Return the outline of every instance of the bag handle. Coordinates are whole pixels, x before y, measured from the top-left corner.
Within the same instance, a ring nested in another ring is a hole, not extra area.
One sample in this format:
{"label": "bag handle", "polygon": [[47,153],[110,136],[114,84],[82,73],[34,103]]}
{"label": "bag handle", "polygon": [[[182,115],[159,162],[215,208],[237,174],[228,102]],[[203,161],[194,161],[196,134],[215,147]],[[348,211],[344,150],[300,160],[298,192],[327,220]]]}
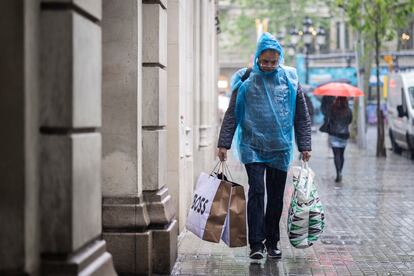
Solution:
{"label": "bag handle", "polygon": [[[227,174],[228,174],[232,181],[234,180],[231,174],[228,166],[226,162],[224,161],[223,160],[224,168],[225,170]],[[224,169],[223,172],[224,174]]]}
{"label": "bag handle", "polygon": [[[224,167],[223,163],[225,162],[221,161],[220,164],[219,169],[221,167],[221,180],[224,181]],[[220,170],[218,171],[219,173],[220,171]]]}
{"label": "bag handle", "polygon": [[218,167],[219,169],[219,166],[221,162],[222,161],[218,161],[217,163],[212,170],[209,175],[211,176],[213,173],[214,172],[215,172]]}
{"label": "bag handle", "polygon": [[305,185],[306,193],[307,197],[309,197],[310,191],[309,178],[310,172],[308,162],[301,159],[301,168],[298,177],[298,182],[299,184],[302,178],[302,173],[307,172],[307,177]]}
{"label": "bag handle", "polygon": [[302,159],[301,164],[301,170],[299,176],[299,180],[300,182],[302,172],[306,170],[307,174],[306,182],[305,185],[306,193],[306,197],[309,198],[311,190],[311,184],[310,186],[311,180],[311,176],[313,179],[312,173],[311,175],[310,168],[308,162],[309,161],[303,161]]}
{"label": "bag handle", "polygon": [[210,173],[209,176],[212,176],[214,172],[218,171],[217,172],[217,176],[221,171],[222,175],[221,180],[224,180],[224,166],[222,161],[218,161],[217,163]]}
{"label": "bag handle", "polygon": [[233,182],[233,178],[228,167],[227,163],[224,161],[218,161],[214,168],[213,169],[210,173],[209,175],[211,176],[217,169],[217,173],[218,175],[221,171],[222,175],[221,180],[224,180],[224,174],[227,173]]}
{"label": "bag handle", "polygon": [[302,172],[306,170],[307,172],[309,168],[308,163],[307,161],[303,161],[302,158],[302,153],[300,154],[301,158],[300,156],[301,162],[301,167],[298,177],[299,181],[302,175]]}

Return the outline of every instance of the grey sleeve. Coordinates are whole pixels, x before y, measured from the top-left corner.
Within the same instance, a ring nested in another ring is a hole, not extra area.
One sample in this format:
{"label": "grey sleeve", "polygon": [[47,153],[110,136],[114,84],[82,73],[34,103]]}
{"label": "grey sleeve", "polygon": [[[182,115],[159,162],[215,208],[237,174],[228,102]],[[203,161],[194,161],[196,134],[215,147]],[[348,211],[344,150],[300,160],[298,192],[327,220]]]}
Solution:
{"label": "grey sleeve", "polygon": [[232,94],[231,97],[228,109],[226,110],[221,127],[221,128],[218,141],[218,146],[219,148],[223,148],[230,149],[234,134],[235,131],[237,126],[236,124],[235,111],[236,100],[238,92],[237,88]]}
{"label": "grey sleeve", "polygon": [[296,110],[295,114],[294,123],[295,136],[297,145],[300,152],[305,151],[311,151],[311,122],[304,94],[301,86],[299,85],[298,87],[296,101]]}

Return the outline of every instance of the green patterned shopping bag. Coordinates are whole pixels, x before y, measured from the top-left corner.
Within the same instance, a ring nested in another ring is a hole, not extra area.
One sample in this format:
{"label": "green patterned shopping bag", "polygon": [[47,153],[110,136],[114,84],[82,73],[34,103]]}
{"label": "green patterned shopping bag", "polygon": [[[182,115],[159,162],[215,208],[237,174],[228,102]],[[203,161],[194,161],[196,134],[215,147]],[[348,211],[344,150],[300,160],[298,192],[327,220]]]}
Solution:
{"label": "green patterned shopping bag", "polygon": [[307,162],[302,162],[302,167],[292,167],[293,175],[293,185],[294,189],[291,200],[288,216],[288,236],[291,244],[296,248],[306,248],[312,246],[314,242],[318,240],[323,231],[325,226],[324,213],[324,209],[318,194],[314,179],[315,175],[311,168],[310,169]]}

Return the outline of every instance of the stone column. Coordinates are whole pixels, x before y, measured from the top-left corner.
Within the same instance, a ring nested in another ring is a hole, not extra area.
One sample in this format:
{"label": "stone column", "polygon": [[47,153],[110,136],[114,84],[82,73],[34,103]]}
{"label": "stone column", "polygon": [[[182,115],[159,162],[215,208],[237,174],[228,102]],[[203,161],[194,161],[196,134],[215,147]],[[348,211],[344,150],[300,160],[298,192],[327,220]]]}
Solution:
{"label": "stone column", "polygon": [[168,117],[167,121],[168,135],[168,181],[167,185],[171,193],[176,211],[180,232],[184,229],[186,218],[190,205],[194,182],[193,173],[193,128],[195,119],[194,98],[195,93],[194,84],[195,67],[194,56],[194,1],[170,0],[168,4],[168,82],[167,105]]}
{"label": "stone column", "polygon": [[0,38],[1,43],[0,60],[0,124],[3,130],[0,140],[0,154],[1,158],[0,175],[0,275],[30,275],[38,273],[39,253],[38,190],[39,186],[38,167],[39,134],[38,109],[38,35],[39,1],[25,1],[5,0],[0,2],[0,9],[2,13],[0,20],[1,33]]}
{"label": "stone column", "polygon": [[[168,2],[168,56],[168,81],[166,97],[167,97],[167,110],[168,114],[167,119],[167,138],[169,147],[167,147],[168,163],[167,172],[168,186],[173,202],[174,207],[179,212],[180,197],[180,192],[181,172],[183,165],[181,161],[184,157],[183,146],[181,142],[182,128],[180,128],[180,108],[181,104],[180,89],[180,84],[181,68],[180,64],[182,49],[179,39],[180,29],[179,30],[180,18],[179,10],[180,6],[178,0],[172,0]],[[180,228],[181,228],[180,213],[178,212],[178,219]]]}
{"label": "stone column", "polygon": [[197,175],[201,170],[205,170],[213,165],[215,155],[215,150],[217,143],[216,137],[217,115],[216,96],[217,98],[216,85],[216,65],[215,45],[216,37],[214,21],[215,11],[215,1],[200,1],[197,5],[199,16],[199,29],[197,30],[200,34],[199,38],[199,54],[200,78],[199,76],[200,87],[199,102],[197,103],[200,114],[198,130],[199,132],[196,153],[198,162],[195,172]]}
{"label": "stone column", "polygon": [[117,272],[129,274],[152,274],[152,232],[147,229],[150,222],[142,192],[142,68],[142,2],[135,0],[104,0],[103,5],[103,129],[103,221],[104,238],[108,244],[108,249],[113,256]]}
{"label": "stone column", "polygon": [[202,1],[198,0],[194,2],[193,12],[194,18],[194,23],[193,27],[194,31],[194,60],[193,77],[194,81],[193,85],[194,101],[193,103],[194,107],[194,123],[193,127],[194,131],[193,140],[193,144],[194,160],[198,160],[194,164],[194,178],[196,179],[201,171],[204,169],[204,161],[200,162],[199,160],[202,160],[202,154],[200,154],[201,128],[202,121],[201,120],[202,115],[201,112],[202,99],[201,96],[201,88],[202,84],[201,77],[201,66],[202,62],[201,53],[201,35],[202,37],[201,28],[201,2]]}
{"label": "stone column", "polygon": [[143,193],[147,206],[150,222],[149,226],[153,234],[153,272],[158,273],[169,273],[173,267],[177,254],[177,223],[175,219],[175,209],[166,185],[167,165],[167,134],[166,130],[167,116],[167,73],[166,69],[167,65],[167,0],[148,0],[143,2],[143,124]]}
{"label": "stone column", "polygon": [[101,238],[101,135],[99,131],[101,124],[101,32],[100,24],[101,16],[101,1],[43,0],[41,7],[41,78],[40,101],[41,158],[40,162],[41,183],[40,187],[42,275],[115,275],[110,254],[106,252],[106,244]]}
{"label": "stone column", "polygon": [[212,81],[212,96],[213,98],[212,103],[211,118],[213,126],[212,135],[212,150],[210,154],[211,161],[216,160],[216,152],[217,142],[219,133],[219,128],[221,127],[218,112],[218,87],[217,85],[219,77],[219,70],[220,72],[219,63],[219,42],[216,23],[216,16],[218,17],[219,14],[218,9],[218,3],[213,1],[211,4],[210,31],[212,47],[212,57],[211,61],[212,63],[211,67]]}
{"label": "stone column", "polygon": [[345,52],[346,50],[346,24],[344,20],[341,20],[339,24],[340,24],[339,30],[340,34],[339,33],[340,43],[340,48],[341,52]]}
{"label": "stone column", "polygon": [[185,51],[183,55],[183,61],[184,67],[180,79],[183,85],[182,91],[183,111],[182,109],[183,119],[183,134],[182,138],[184,146],[184,159],[183,161],[184,165],[181,172],[183,176],[184,180],[180,182],[180,204],[179,208],[180,230],[184,230],[187,215],[192,202],[192,195],[195,182],[193,174],[194,174],[194,124],[195,120],[194,116],[195,112],[194,103],[194,77],[188,77],[194,75],[195,59],[194,25],[195,21],[194,9],[195,1],[180,1],[182,9],[180,17],[184,18],[180,23],[183,35],[181,39],[183,42]]}
{"label": "stone column", "polygon": [[210,81],[212,80],[210,74],[211,54],[211,43],[209,33],[209,3],[206,1],[201,1],[200,6],[200,41],[200,79],[201,85],[200,114],[201,112],[200,121],[200,125],[199,129],[200,133],[200,140],[199,145],[200,149],[206,148],[211,146],[210,134],[212,126],[209,117],[211,108],[210,103],[211,96],[210,95],[212,91],[210,90],[211,86]]}

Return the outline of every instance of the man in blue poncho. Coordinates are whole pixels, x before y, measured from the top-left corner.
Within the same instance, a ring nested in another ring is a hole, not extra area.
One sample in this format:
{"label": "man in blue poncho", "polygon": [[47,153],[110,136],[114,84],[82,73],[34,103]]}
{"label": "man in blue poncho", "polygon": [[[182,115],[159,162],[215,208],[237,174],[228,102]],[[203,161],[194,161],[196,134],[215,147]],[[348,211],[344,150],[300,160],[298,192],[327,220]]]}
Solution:
{"label": "man in blue poncho", "polygon": [[[218,143],[218,155],[221,161],[227,160],[227,152],[233,142],[234,148],[241,162],[245,165],[248,176],[249,188],[247,209],[249,233],[250,258],[255,260],[262,259],[266,251],[269,258],[281,258],[281,252],[278,247],[280,236],[279,223],[283,207],[283,197],[288,168],[292,160],[294,133],[296,137],[296,143],[304,161],[308,161],[310,157],[311,145],[311,123],[304,96],[295,69],[291,67],[283,66],[283,50],[275,37],[268,33],[264,33],[258,41],[253,67],[250,74],[246,80],[246,68],[240,70],[233,76],[231,101],[223,120]],[[264,204],[265,184],[267,193],[267,199],[266,214],[264,210]]]}

